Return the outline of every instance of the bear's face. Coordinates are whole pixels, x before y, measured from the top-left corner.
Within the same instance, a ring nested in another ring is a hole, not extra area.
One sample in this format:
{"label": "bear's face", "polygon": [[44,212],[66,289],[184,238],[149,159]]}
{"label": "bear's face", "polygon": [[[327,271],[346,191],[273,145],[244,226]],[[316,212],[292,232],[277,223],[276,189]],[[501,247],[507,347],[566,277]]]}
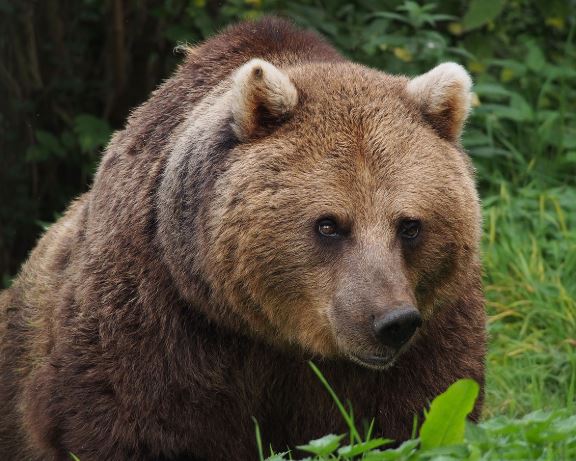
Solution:
{"label": "bear's face", "polygon": [[[203,288],[213,300],[206,308],[214,318],[240,317],[253,331],[277,344],[296,344],[313,353],[329,356],[343,356],[372,368],[388,367],[445,303],[457,300],[477,259],[480,230],[480,213],[470,162],[456,145],[468,107],[469,80],[461,68],[435,70],[411,81],[350,64],[300,66],[281,72],[266,62],[252,61],[237,72],[234,82],[215,91],[204,108],[197,108],[170,160],[160,193],[166,205],[160,212],[166,256],[182,293],[193,300]],[[256,92],[250,88],[252,77],[261,83]],[[230,125],[238,141],[230,141]],[[219,137],[216,147],[206,147]]]}

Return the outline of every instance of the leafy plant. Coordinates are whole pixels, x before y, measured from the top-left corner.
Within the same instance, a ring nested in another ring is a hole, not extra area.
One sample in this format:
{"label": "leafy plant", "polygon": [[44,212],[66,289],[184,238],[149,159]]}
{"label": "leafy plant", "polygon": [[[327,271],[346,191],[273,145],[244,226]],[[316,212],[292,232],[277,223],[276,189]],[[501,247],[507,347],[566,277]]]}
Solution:
{"label": "leafy plant", "polygon": [[505,0],[472,0],[469,4],[467,11],[462,19],[462,24],[465,30],[468,31],[480,27],[493,20],[501,13],[505,5]]}
{"label": "leafy plant", "polygon": [[435,398],[431,405],[428,413],[420,431],[420,441],[423,449],[429,449],[463,443],[466,418],[473,408],[479,393],[479,386],[475,381],[471,380],[462,379],[453,384],[447,391]]}
{"label": "leafy plant", "polygon": [[[576,417],[564,409],[551,412],[537,411],[519,419],[499,417],[475,425],[466,420],[478,396],[479,385],[470,379],[462,379],[452,384],[448,389],[433,400],[420,430],[419,437],[406,441],[395,449],[382,449],[392,441],[388,439],[367,437],[365,441],[359,438],[350,410],[346,410],[331,387],[314,364],[309,365],[333,398],[350,430],[350,445],[341,446],[347,434],[336,435],[330,434],[304,445],[298,446],[298,450],[313,455],[305,459],[311,461],[359,459],[373,461],[396,460],[483,460],[500,459],[504,460],[539,459],[544,455],[551,459],[569,459],[576,455]],[[270,454],[266,461],[279,461],[293,458],[293,453]],[[262,447],[259,429],[256,425],[258,446]]]}

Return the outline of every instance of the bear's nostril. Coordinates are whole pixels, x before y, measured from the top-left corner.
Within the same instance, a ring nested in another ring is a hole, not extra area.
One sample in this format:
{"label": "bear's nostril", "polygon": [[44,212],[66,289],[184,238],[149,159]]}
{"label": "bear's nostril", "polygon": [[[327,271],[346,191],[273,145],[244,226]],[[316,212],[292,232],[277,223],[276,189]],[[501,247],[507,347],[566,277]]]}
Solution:
{"label": "bear's nostril", "polygon": [[373,322],[375,333],[380,342],[384,345],[398,349],[408,341],[414,334],[417,328],[421,326],[422,320],[420,315],[417,309],[411,306],[405,306],[393,310],[378,318]]}

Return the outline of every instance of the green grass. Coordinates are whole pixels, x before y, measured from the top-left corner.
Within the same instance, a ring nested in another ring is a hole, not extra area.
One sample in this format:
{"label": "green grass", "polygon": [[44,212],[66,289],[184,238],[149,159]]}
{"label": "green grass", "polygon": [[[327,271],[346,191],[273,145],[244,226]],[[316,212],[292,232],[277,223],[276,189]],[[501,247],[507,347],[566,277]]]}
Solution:
{"label": "green grass", "polygon": [[575,413],[576,365],[576,230],[576,188],[569,186],[546,189],[531,185],[511,193],[504,183],[499,194],[488,197],[485,201],[485,240],[484,251],[485,279],[490,337],[486,417],[503,414],[517,416],[538,408],[565,408]]}

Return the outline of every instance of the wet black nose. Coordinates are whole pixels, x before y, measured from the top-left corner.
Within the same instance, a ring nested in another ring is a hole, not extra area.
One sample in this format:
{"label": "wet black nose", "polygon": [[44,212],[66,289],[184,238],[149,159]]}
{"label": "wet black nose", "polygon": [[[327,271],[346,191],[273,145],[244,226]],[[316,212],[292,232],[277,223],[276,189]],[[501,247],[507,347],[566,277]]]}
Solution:
{"label": "wet black nose", "polygon": [[385,345],[397,349],[407,342],[412,337],[416,330],[422,323],[421,317],[417,309],[411,306],[404,306],[388,312],[381,317],[375,319],[374,325],[375,333],[380,342]]}

